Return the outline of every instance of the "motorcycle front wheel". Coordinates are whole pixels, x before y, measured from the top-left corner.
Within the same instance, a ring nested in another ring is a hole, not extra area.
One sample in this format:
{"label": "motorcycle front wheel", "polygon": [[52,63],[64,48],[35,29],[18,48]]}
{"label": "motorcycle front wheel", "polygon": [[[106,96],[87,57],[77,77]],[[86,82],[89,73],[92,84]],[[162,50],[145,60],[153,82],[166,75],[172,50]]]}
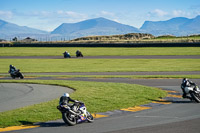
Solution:
{"label": "motorcycle front wheel", "polygon": [[192,93],[190,93],[192,98],[198,103],[200,103],[200,93],[190,92]]}
{"label": "motorcycle front wheel", "polygon": [[93,122],[94,120],[93,116],[87,111],[87,118],[88,122]]}
{"label": "motorcycle front wheel", "polygon": [[70,113],[62,113],[62,118],[65,123],[71,126],[72,126],[76,125],[77,121],[76,123],[76,118]]}

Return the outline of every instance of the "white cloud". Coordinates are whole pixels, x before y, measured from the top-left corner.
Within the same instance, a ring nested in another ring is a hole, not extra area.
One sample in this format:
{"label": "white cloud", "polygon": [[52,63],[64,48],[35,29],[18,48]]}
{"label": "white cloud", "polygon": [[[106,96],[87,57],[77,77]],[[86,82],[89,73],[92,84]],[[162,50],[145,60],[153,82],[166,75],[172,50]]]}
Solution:
{"label": "white cloud", "polygon": [[116,15],[114,13],[105,11],[101,11],[100,14],[101,15],[105,16],[109,16],[114,17]]}
{"label": "white cloud", "polygon": [[77,18],[81,18],[81,19],[89,17],[85,14],[72,11],[68,11],[58,10],[60,11],[56,11],[54,15],[58,16],[59,17],[64,17]]}
{"label": "white cloud", "polygon": [[200,4],[196,4],[198,5],[194,5],[190,6],[191,11],[192,10],[194,10],[198,9],[199,11],[200,7]]}
{"label": "white cloud", "polygon": [[117,15],[116,17],[115,13],[102,10],[102,11],[99,12],[95,14],[90,14],[90,16],[89,14],[90,18],[94,18],[103,17],[108,19],[115,20],[117,19]]}
{"label": "white cloud", "polygon": [[63,14],[65,12],[61,10],[59,10],[55,13],[59,14]]}
{"label": "white cloud", "polygon": [[156,9],[154,10],[149,12],[149,16],[158,17],[163,17],[169,14],[169,13],[164,11],[160,9]]}
{"label": "white cloud", "polygon": [[148,12],[147,17],[147,19],[145,20],[156,21],[166,20],[176,17],[180,17],[193,18],[200,14],[200,12],[195,10],[196,11],[186,10],[171,10],[167,12],[159,9],[155,9],[155,10]]}
{"label": "white cloud", "polygon": [[7,19],[11,19],[13,17],[13,13],[10,11],[0,11],[0,18]]}
{"label": "white cloud", "polygon": [[157,9],[153,11],[157,14],[157,15],[162,17],[163,16],[168,15],[168,12],[163,11],[159,9]]}
{"label": "white cloud", "polygon": [[173,16],[176,17],[190,17],[191,15],[191,13],[180,10],[173,10],[172,13]]}

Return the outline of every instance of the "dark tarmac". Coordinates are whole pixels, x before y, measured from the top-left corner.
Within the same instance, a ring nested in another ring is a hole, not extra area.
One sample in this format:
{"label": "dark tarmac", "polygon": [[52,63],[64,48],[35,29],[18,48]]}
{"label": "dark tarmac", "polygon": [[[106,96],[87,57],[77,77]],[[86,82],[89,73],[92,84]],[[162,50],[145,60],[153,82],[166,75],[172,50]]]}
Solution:
{"label": "dark tarmac", "polygon": [[14,109],[39,103],[44,102],[50,101],[50,100],[58,98],[66,92],[71,93],[74,91],[66,87],[57,86],[49,85],[32,84],[22,83],[0,83],[0,112],[2,112]]}
{"label": "dark tarmac", "polygon": [[81,57],[77,58],[74,56],[71,57],[73,58],[65,58],[62,56],[0,56],[0,59],[200,59],[200,55],[137,55],[133,56],[84,56],[83,58]]}

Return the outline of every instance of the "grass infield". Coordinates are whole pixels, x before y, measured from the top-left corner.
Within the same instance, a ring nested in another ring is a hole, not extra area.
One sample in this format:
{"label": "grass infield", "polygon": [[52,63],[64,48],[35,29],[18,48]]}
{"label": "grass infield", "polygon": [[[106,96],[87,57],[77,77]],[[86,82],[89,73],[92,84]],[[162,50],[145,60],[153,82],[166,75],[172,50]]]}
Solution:
{"label": "grass infield", "polygon": [[100,47],[96,48],[86,47],[88,48],[82,47],[0,47],[0,56],[63,56],[62,52],[67,51],[73,56],[75,56],[75,52],[79,49],[83,54],[85,56],[105,56],[103,55],[112,56],[119,56],[138,55],[200,55],[200,47],[148,47],[138,48],[140,47],[135,48],[131,47],[125,48],[117,48],[105,47],[107,48]]}
{"label": "grass infield", "polygon": [[0,73],[8,73],[10,63],[11,64],[12,64],[18,68],[20,68],[22,73],[23,72],[120,72],[141,71],[200,71],[200,59],[83,59],[31,59],[0,59]]}

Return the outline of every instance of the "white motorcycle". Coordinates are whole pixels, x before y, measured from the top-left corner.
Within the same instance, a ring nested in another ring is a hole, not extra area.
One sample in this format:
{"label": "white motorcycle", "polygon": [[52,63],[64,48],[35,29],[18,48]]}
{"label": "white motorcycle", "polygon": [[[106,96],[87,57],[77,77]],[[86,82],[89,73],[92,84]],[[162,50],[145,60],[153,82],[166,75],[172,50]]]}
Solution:
{"label": "white motorcycle", "polygon": [[198,103],[200,103],[200,90],[198,86],[194,83],[188,80],[185,80],[184,82],[184,79],[181,85],[181,89],[182,87],[183,92],[185,95],[185,96],[190,94],[191,98],[191,100],[193,100],[197,102]]}
{"label": "white motorcycle", "polygon": [[87,111],[84,103],[82,102],[76,101],[71,107],[68,105],[61,105],[57,106],[57,108],[62,114],[63,121],[67,124],[71,126],[73,126],[77,124],[77,123],[86,122],[84,121],[93,122],[94,120],[94,119],[92,115],[93,114],[91,114]]}

